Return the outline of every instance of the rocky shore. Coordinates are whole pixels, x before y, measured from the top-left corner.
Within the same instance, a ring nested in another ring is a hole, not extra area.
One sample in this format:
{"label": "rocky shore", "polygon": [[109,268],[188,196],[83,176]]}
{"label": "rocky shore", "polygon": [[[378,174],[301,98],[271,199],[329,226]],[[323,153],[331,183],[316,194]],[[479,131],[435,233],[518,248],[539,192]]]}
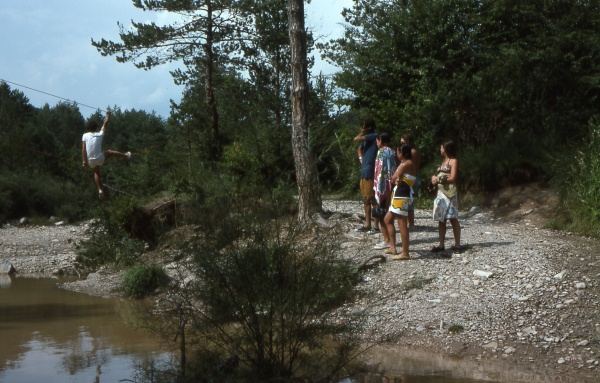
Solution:
{"label": "rocky shore", "polygon": [[[430,252],[431,247],[437,244],[437,224],[431,220],[430,211],[416,211],[416,228],[410,232],[410,261],[386,261],[368,269],[364,275],[365,288],[375,293],[377,299],[360,303],[370,306],[374,313],[369,320],[367,339],[399,332],[398,346],[458,356],[473,360],[510,362],[533,372],[526,381],[543,371],[541,381],[600,382],[600,241],[538,227],[528,219],[529,209],[517,217],[498,218],[489,210],[474,208],[460,215],[464,251],[460,254]],[[345,257],[358,263],[383,252],[372,247],[382,239],[380,234],[369,236],[352,232],[348,229]],[[359,208],[338,202],[329,206],[332,211],[353,212],[354,226],[359,226]],[[447,249],[453,244],[451,230],[446,239]]]}
{"label": "rocky shore", "polygon": [[[399,261],[372,259],[363,273],[364,283],[362,287],[374,293],[375,298],[344,309],[351,310],[361,306],[369,306],[372,311],[365,339],[401,333],[395,348],[448,355],[477,363],[502,363],[529,374],[524,381],[537,381],[535,376],[545,376],[538,381],[599,382],[600,376],[600,244],[598,240],[541,228],[530,210],[502,218],[497,217],[492,210],[475,208],[460,215],[464,250],[461,254],[433,253],[429,250],[437,241],[437,224],[430,219],[430,210],[416,210],[416,228],[411,231],[410,261]],[[17,271],[17,276],[66,275],[76,276],[81,273],[74,264],[76,244],[84,237],[85,225],[74,226],[6,227],[0,228],[0,263],[10,263]],[[324,225],[340,225],[346,232],[342,256],[358,265],[383,252],[372,247],[381,240],[381,234],[367,235],[353,231],[360,225],[361,206],[357,202],[329,201],[324,205],[331,213],[320,221]],[[65,288],[90,294],[109,296],[117,294],[118,275],[108,270],[100,270],[77,282],[62,284]],[[450,232],[446,244],[447,249],[452,245]]]}
{"label": "rocky shore", "polygon": [[87,225],[64,225],[61,221],[59,223],[46,226],[16,225],[4,224],[0,230],[0,264],[11,264],[15,270],[17,276],[25,277],[30,276],[60,276],[65,275],[80,276],[81,272],[75,267],[76,249],[77,243],[84,238]]}

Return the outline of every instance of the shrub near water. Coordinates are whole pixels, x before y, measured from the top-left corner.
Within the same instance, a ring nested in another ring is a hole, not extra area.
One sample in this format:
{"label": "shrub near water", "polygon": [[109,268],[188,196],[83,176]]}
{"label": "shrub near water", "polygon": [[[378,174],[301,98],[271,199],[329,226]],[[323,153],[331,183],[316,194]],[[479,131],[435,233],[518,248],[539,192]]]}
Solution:
{"label": "shrub near water", "polygon": [[126,296],[136,298],[142,298],[153,293],[158,288],[167,284],[169,279],[165,271],[162,267],[155,265],[137,265],[126,270],[122,280],[121,289]]}
{"label": "shrub near water", "polygon": [[584,147],[569,152],[562,156],[557,168],[563,170],[558,172],[553,180],[561,195],[561,218],[553,223],[556,228],[567,228],[587,235],[600,236],[600,117],[596,122],[591,124],[588,143]]}
{"label": "shrub near water", "polygon": [[[173,333],[180,332],[175,345],[182,351],[181,364],[185,363],[185,376],[190,381],[270,382],[299,381],[339,381],[349,373],[349,363],[361,353],[359,335],[367,315],[361,310],[349,312],[341,308],[364,294],[357,287],[362,278],[356,268],[338,258],[339,234],[333,229],[309,230],[292,217],[279,214],[281,210],[276,201],[265,204],[253,203],[226,210],[220,219],[212,221],[210,227],[197,226],[184,250],[192,256],[187,266],[194,276],[173,284],[173,289],[165,301],[160,314],[150,313],[141,327],[150,328],[169,342],[173,342]],[[341,318],[337,309],[345,313]]]}

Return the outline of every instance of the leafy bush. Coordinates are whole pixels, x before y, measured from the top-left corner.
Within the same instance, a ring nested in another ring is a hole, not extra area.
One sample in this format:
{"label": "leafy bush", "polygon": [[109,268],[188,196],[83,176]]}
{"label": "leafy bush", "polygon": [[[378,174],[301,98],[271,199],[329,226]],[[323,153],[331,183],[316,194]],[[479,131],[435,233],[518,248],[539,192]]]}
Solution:
{"label": "leafy bush", "polygon": [[535,181],[545,181],[551,176],[550,169],[546,166],[550,158],[543,143],[538,140],[521,136],[517,137],[500,138],[489,144],[479,147],[468,147],[459,152],[460,168],[460,187],[472,191],[494,191],[503,187]]}
{"label": "leafy bush", "polygon": [[[196,252],[195,262],[197,277],[202,283],[195,288],[194,297],[206,305],[203,315],[212,326],[211,332],[224,335],[215,341],[225,352],[226,358],[237,357],[240,361],[240,371],[244,371],[243,375],[256,377],[258,381],[289,378],[305,374],[312,377],[333,377],[340,365],[359,346],[353,338],[342,339],[352,333],[352,324],[335,320],[333,310],[356,297],[357,293],[354,287],[359,281],[356,269],[334,260],[332,240],[322,236],[311,242],[305,242],[293,228],[287,227],[292,232],[288,235],[250,225],[247,238],[220,251],[209,246],[201,246]],[[328,346],[327,338],[341,336],[340,343],[337,348]]]}
{"label": "leafy bush", "polygon": [[561,197],[561,206],[560,217],[552,224],[557,228],[567,228],[587,235],[600,236],[600,186],[600,117],[590,124],[589,135],[586,144],[578,148],[572,148],[558,157],[556,165],[557,171],[553,179],[553,184],[557,189]]}
{"label": "leafy bush", "polygon": [[[187,320],[185,337],[191,356],[186,377],[195,381],[285,381],[295,378],[310,377],[310,381],[336,381],[345,365],[357,355],[361,322],[365,317],[363,312],[349,313],[345,310],[335,311],[360,296],[357,286],[361,279],[356,267],[342,261],[337,256],[339,241],[334,230],[321,229],[316,233],[309,231],[293,218],[281,214],[282,209],[274,202],[265,205],[249,203],[245,199],[243,204],[222,212],[221,217],[206,226],[197,227],[183,251],[194,256],[187,268],[193,270],[194,278],[184,277],[162,311],[160,333],[172,341],[173,326],[181,329],[181,317]],[[224,368],[208,368],[202,361],[210,360]],[[158,319],[154,313],[148,321],[156,327]]]}
{"label": "leafy bush", "polygon": [[35,174],[15,172],[11,173],[3,172],[0,176],[0,220],[15,219],[25,216],[43,216],[47,217],[53,215],[60,216],[63,220],[75,221],[84,217],[86,213],[86,204],[78,186],[68,181],[56,179],[46,174]]}
{"label": "leafy bush", "polygon": [[168,284],[169,278],[164,268],[156,265],[136,265],[126,270],[123,277],[121,285],[121,289],[125,296],[136,298],[142,298],[153,293],[159,288]]}
{"label": "leafy bush", "polygon": [[90,222],[89,226],[86,231],[88,239],[82,242],[78,252],[77,261],[84,266],[89,267],[95,267],[103,265],[130,266],[134,264],[139,256],[143,251],[145,246],[143,241],[133,238],[125,231],[123,221],[127,217],[123,211],[132,206],[129,203],[123,202],[124,208],[121,210],[117,208],[122,203],[117,203],[111,208],[97,208],[94,212],[97,218]]}

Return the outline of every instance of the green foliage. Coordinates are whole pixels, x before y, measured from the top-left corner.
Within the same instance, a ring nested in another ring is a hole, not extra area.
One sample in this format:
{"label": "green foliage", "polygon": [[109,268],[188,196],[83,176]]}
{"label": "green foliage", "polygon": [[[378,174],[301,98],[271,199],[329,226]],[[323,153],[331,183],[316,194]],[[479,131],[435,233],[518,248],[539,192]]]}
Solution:
{"label": "green foliage", "polygon": [[497,190],[506,186],[520,184],[538,180],[547,180],[547,164],[551,159],[543,145],[532,137],[528,140],[524,138],[520,139],[509,137],[508,139],[500,138],[480,147],[470,146],[459,152],[460,188],[474,192],[481,191],[485,192]]}
{"label": "green foliage", "polygon": [[[358,0],[345,14],[347,25],[345,37],[320,46],[323,53],[342,68],[335,76],[336,84],[349,93],[341,101],[355,112],[374,116],[382,130],[397,133],[418,126],[414,133],[417,145],[426,153],[435,149],[443,138],[452,138],[462,148],[473,148],[474,152],[484,153],[487,148],[495,149],[506,143],[514,146],[518,162],[512,159],[495,169],[490,165],[483,168],[483,173],[471,178],[483,189],[489,189],[492,185],[513,182],[540,170],[548,175],[548,167],[543,167],[537,148],[548,151],[569,141],[581,139],[585,134],[585,126],[592,115],[597,114],[597,100],[600,88],[598,67],[591,64],[598,59],[600,29],[597,21],[600,10],[600,1],[579,2],[575,0],[518,2],[510,1],[453,1],[385,2],[373,0]],[[511,166],[512,161],[523,174],[513,174],[504,166]]]}
{"label": "green foliage", "polygon": [[[2,81],[0,84],[0,132],[3,136],[3,139],[0,145],[4,146],[7,142],[5,138],[13,135],[17,135],[21,129],[33,119],[34,108],[30,105],[27,97],[21,92],[17,90],[11,90],[9,85]],[[0,157],[1,160],[6,158]]]}
{"label": "green foliage", "polygon": [[588,137],[577,147],[569,146],[569,150],[559,154],[555,162],[557,167],[561,169],[552,180],[553,184],[561,194],[561,208],[560,215],[554,223],[555,227],[576,231],[585,235],[600,236],[600,185],[600,119],[596,118],[590,123]]}
{"label": "green foliage", "polygon": [[53,215],[69,221],[77,221],[86,215],[85,203],[77,186],[70,182],[61,182],[46,174],[37,172],[25,174],[21,173],[0,171],[0,221],[11,219],[16,219],[26,216],[38,215],[48,217]]}
{"label": "green foliage", "polygon": [[[183,16],[187,21],[164,26],[153,23],[133,22],[132,29],[126,30],[120,25],[120,42],[107,41],[103,39],[91,43],[104,55],[117,55],[117,61],[122,62],[133,61],[138,68],[150,69],[161,64],[182,59],[187,59],[191,62],[198,60],[207,61],[204,43],[199,45],[197,41],[208,41],[212,45],[211,49],[225,57],[230,53],[235,51],[239,44],[233,42],[237,39],[242,40],[249,37],[248,23],[243,20],[244,14],[228,1],[195,2],[184,0],[177,1],[167,0],[135,0],[133,6],[148,11],[167,11]],[[241,5],[247,5],[245,1]]]}
{"label": "green foliage", "polygon": [[[173,310],[163,320],[176,326],[182,314],[187,320],[186,339],[191,351],[196,350],[186,377],[198,381],[210,380],[248,382],[281,381],[305,377],[313,381],[333,381],[340,376],[341,368],[357,355],[360,314],[344,314],[346,320],[340,321],[335,313],[336,309],[356,299],[359,293],[356,287],[361,279],[356,268],[339,260],[335,253],[340,250],[336,233],[326,230],[317,233],[307,232],[296,220],[276,214],[283,209],[274,202],[266,206],[244,204],[224,212],[218,220],[211,221],[211,226],[198,230],[191,240],[195,245],[183,250],[193,255],[193,260],[189,267],[193,271],[194,279],[186,278],[187,284],[181,283],[175,299],[171,302]],[[186,302],[199,302],[190,308]]]}
{"label": "green foliage", "polygon": [[[25,215],[36,216],[58,216],[64,220],[74,221],[89,218],[98,202],[97,192],[90,169],[81,167],[81,139],[84,129],[84,120],[76,105],[60,103],[53,107],[46,105],[40,109],[33,108],[20,92],[10,90],[3,82],[0,86],[0,131],[3,135],[0,145],[0,182],[2,199],[0,203],[0,220],[19,218]],[[177,158],[167,151],[171,148],[165,144],[169,137],[165,124],[159,117],[143,112],[123,111],[115,107],[104,144],[104,149],[134,152],[134,159],[130,161],[110,159],[102,167],[102,180],[109,197],[130,196],[141,198],[161,193],[168,187]],[[98,112],[90,117],[101,122],[104,116]]]}
{"label": "green foliage", "polygon": [[123,197],[113,202],[107,209],[97,208],[93,211],[97,218],[90,222],[86,232],[88,239],[82,243],[78,252],[77,261],[84,266],[92,268],[104,265],[112,265],[120,267],[134,265],[139,256],[144,250],[144,242],[140,239],[136,239],[126,231],[126,226],[130,221],[130,217],[137,206],[131,199]]}
{"label": "green foliage", "polygon": [[462,325],[458,324],[453,324],[449,326],[448,331],[449,332],[453,334],[457,334],[463,331],[464,331],[464,327]]}
{"label": "green foliage", "polygon": [[170,280],[163,267],[156,265],[137,265],[125,270],[120,287],[125,296],[135,298],[137,299],[145,297],[153,293],[159,288],[167,285]]}

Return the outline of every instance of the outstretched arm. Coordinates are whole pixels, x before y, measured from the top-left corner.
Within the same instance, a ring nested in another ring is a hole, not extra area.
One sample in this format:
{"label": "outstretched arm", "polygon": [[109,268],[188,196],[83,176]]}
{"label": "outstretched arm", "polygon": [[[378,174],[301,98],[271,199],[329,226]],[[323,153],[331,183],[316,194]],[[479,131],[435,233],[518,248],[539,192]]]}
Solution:
{"label": "outstretched arm", "polygon": [[107,109],[106,112],[106,117],[101,129],[102,132],[104,133],[108,125],[108,123],[110,119],[111,114],[109,109]]}

